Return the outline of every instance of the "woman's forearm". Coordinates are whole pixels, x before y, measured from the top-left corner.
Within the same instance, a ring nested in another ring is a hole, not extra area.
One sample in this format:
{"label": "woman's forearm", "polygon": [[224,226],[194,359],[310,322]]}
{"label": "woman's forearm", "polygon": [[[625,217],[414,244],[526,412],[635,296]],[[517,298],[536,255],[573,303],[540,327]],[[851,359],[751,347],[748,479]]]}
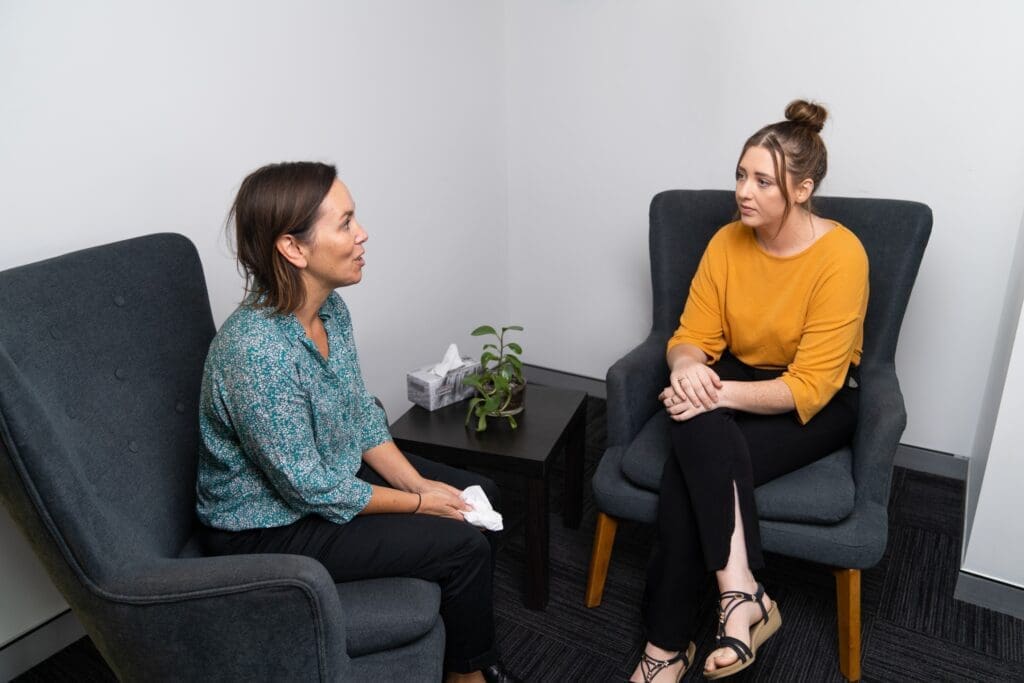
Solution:
{"label": "woman's forearm", "polygon": [[723,381],[719,394],[718,407],[727,407],[752,413],[768,415],[785,413],[795,409],[795,401],[788,385],[780,379],[759,381]]}
{"label": "woman's forearm", "polygon": [[667,352],[666,359],[669,369],[675,369],[677,363],[687,361],[691,361],[703,364],[707,362],[708,357],[702,349],[692,344],[685,343],[674,346]]}
{"label": "woman's forearm", "polygon": [[363,461],[368,465],[393,487],[402,491],[417,492],[421,490],[424,480],[404,455],[393,442],[389,441],[363,452]]}
{"label": "woman's forearm", "polygon": [[359,514],[396,513],[414,513],[432,515],[462,520],[464,511],[471,509],[460,497],[458,490],[446,484],[422,477],[398,448],[390,441],[365,451],[362,459],[392,486],[390,487],[371,485],[371,499]]}
{"label": "woman's forearm", "polygon": [[419,511],[422,501],[421,494],[413,492],[402,491],[384,486],[371,485],[371,498],[365,507],[360,511],[359,515],[390,513],[411,513]]}

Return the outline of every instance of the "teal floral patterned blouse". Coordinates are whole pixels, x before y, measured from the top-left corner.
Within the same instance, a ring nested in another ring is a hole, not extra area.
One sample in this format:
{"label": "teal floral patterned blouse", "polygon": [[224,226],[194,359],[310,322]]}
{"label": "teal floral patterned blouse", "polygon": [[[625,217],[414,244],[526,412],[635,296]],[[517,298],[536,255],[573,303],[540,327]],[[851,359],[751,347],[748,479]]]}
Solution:
{"label": "teal floral patterned blouse", "polygon": [[371,485],[356,477],[364,451],[391,440],[383,412],[366,389],[359,368],[349,312],[339,295],[333,292],[319,311],[329,340],[329,358],[323,358],[294,315],[283,315],[244,303],[227,319],[210,346],[204,369],[200,403],[201,440],[197,484],[197,513],[203,523],[216,529],[235,530],[284,526],[312,514],[343,525],[364,508],[370,499]]}

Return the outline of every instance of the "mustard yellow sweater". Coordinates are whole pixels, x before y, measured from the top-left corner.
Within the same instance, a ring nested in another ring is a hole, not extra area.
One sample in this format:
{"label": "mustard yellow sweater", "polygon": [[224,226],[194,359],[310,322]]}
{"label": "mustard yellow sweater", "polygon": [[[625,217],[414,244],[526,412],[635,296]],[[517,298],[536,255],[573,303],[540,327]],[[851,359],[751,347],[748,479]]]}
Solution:
{"label": "mustard yellow sweater", "polygon": [[693,280],[677,331],[668,342],[668,349],[685,342],[699,347],[716,363],[726,347],[743,363],[757,368],[786,369],[780,378],[791,390],[801,424],[810,420],[840,390],[850,364],[860,364],[863,341],[863,324],[868,298],[868,260],[862,244],[850,230],[838,224],[803,252],[786,258],[769,255],[758,245],[753,230],[738,221],[722,227],[710,241]]}

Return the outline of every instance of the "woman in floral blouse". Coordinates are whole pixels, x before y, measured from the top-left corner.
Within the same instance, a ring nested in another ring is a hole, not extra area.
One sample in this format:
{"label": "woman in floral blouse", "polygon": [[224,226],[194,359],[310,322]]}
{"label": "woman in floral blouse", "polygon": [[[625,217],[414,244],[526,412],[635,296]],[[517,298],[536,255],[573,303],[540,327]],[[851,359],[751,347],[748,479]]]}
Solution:
{"label": "woman in floral blouse", "polygon": [[358,283],[362,277],[367,234],[356,218],[354,201],[331,165],[307,162],[269,164],[245,178],[232,208],[239,262],[247,277],[248,296],[223,325],[211,345],[205,365],[200,406],[201,440],[197,487],[197,511],[203,526],[202,541],[210,554],[287,553],[307,555],[321,561],[337,582],[387,576],[414,576],[439,583],[442,590],[441,612],[447,630],[446,664],[450,681],[515,681],[498,662],[495,646],[492,603],[492,553],[487,537],[462,519],[466,507],[458,490],[479,483],[493,501],[498,492],[490,480],[400,452],[391,440],[384,413],[363,385],[347,306],[334,289]]}

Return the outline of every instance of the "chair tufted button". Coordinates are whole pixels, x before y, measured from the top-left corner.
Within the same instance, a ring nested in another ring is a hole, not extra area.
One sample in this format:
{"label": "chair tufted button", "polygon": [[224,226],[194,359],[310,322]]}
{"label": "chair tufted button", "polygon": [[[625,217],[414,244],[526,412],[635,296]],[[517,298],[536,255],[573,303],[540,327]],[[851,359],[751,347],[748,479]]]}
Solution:
{"label": "chair tufted button", "polygon": [[132,440],[131,439],[128,443],[128,448],[130,452],[136,453],[138,450],[138,445],[136,441]]}
{"label": "chair tufted button", "polygon": [[183,414],[185,411],[185,405],[182,401],[178,401],[175,405],[175,411],[180,414]]}
{"label": "chair tufted button", "polygon": [[77,411],[72,407],[68,406],[65,411],[68,418],[73,419],[71,420],[77,419],[78,415]]}
{"label": "chair tufted button", "polygon": [[123,381],[127,378],[127,372],[121,368],[116,368],[114,374],[116,378]]}
{"label": "chair tufted button", "polygon": [[62,335],[61,331],[58,326],[54,325],[49,327],[49,333],[51,337],[55,340],[59,340]]}
{"label": "chair tufted button", "polygon": [[113,300],[116,306],[121,307],[125,306],[127,300],[121,295],[114,295]]}

